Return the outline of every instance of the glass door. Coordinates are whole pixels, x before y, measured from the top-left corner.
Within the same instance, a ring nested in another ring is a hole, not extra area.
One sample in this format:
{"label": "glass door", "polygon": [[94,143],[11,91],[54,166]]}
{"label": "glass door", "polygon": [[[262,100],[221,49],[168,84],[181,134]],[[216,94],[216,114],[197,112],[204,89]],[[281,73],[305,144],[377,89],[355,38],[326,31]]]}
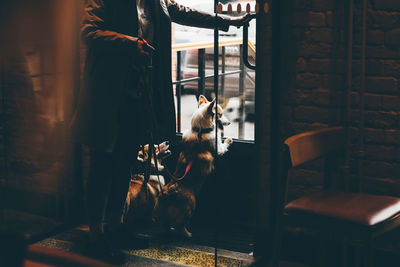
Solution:
{"label": "glass door", "polygon": [[[191,116],[196,109],[199,95],[204,95],[210,101],[217,96],[214,85],[215,65],[214,59],[218,62],[218,102],[223,109],[224,114],[231,123],[223,128],[223,138],[230,138],[234,140],[228,152],[216,161],[216,171],[206,182],[199,196],[197,211],[191,222],[191,226],[194,233],[193,242],[197,242],[226,249],[248,253],[252,253],[255,227],[255,172],[254,130],[255,126],[255,70],[247,67],[246,59],[251,65],[255,65],[255,20],[252,20],[248,28],[248,40],[243,40],[243,28],[238,28],[231,26],[227,32],[218,31],[218,55],[214,54],[215,36],[214,29],[203,29],[173,24],[173,77],[175,88],[178,135],[190,128]],[[247,11],[255,13],[256,1],[225,1],[218,4],[219,15],[237,17],[245,15]],[[181,0],[177,3],[202,11],[214,14],[214,0],[190,1]],[[243,57],[244,49],[247,49],[247,58]]]}

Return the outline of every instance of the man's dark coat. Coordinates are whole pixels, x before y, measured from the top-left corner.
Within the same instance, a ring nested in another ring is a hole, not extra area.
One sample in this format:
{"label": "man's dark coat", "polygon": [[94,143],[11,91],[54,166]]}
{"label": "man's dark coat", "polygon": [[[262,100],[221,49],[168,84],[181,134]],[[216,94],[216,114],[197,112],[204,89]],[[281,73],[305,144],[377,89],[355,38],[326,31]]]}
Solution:
{"label": "man's dark coat", "polygon": [[[120,120],[121,106],[125,104],[136,105],[146,104],[146,89],[142,84],[139,70],[144,61],[143,56],[138,52],[136,42],[138,24],[135,0],[89,0],[85,12],[85,17],[82,29],[82,35],[87,47],[87,55],[85,68],[84,87],[81,91],[78,108],[74,124],[78,134],[78,139],[92,148],[103,150],[112,151],[118,132]],[[174,100],[171,77],[171,21],[181,24],[207,28],[213,28],[215,24],[215,17],[180,5],[172,0],[149,0],[153,6],[154,44],[158,53],[154,60],[155,71],[153,103],[155,108],[157,133],[160,138],[167,139],[173,139],[175,135],[175,115]],[[130,122],[136,127],[138,132],[143,131],[143,125],[136,125],[148,121],[150,113],[143,107],[138,107],[139,112],[129,108],[131,114],[124,114],[132,118]],[[218,24],[221,29],[226,31],[229,27],[229,20],[218,16]],[[140,135],[132,133],[133,138]]]}

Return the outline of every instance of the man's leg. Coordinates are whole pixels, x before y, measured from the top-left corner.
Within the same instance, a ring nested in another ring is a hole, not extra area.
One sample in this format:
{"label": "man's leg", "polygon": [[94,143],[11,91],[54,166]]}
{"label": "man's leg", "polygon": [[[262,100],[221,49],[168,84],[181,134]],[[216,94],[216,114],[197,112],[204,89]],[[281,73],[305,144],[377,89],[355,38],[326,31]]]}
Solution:
{"label": "man's leg", "polygon": [[87,211],[90,229],[90,241],[88,244],[86,252],[89,256],[115,264],[122,264],[124,261],[124,255],[120,252],[113,249],[107,231],[107,227],[104,215],[106,211],[107,202],[107,198],[110,194],[110,188],[113,176],[114,162],[112,153],[108,152],[91,150],[91,159],[90,170],[87,182],[86,192],[87,204]]}
{"label": "man's leg", "polygon": [[107,200],[106,200],[111,182],[113,166],[113,160],[112,153],[108,152],[92,150],[90,153],[90,169],[87,181],[86,193],[87,199],[87,211],[92,241],[95,241],[100,235],[104,234],[104,230],[103,219]]}
{"label": "man's leg", "polygon": [[121,217],[127,194],[131,177],[131,170],[134,166],[134,161],[132,155],[136,149],[132,148],[131,151],[127,151],[128,147],[127,143],[125,148],[120,148],[116,147],[113,153],[113,161],[112,182],[110,185],[108,197],[108,202],[106,207],[105,220],[107,223],[110,231],[113,232],[120,230],[121,226]]}
{"label": "man's leg", "polygon": [[[119,128],[113,152],[113,169],[112,182],[108,198],[108,202],[106,210],[105,219],[109,227],[112,238],[116,237],[117,246],[123,243],[128,244],[120,239],[129,239],[134,242],[133,236],[129,237],[129,233],[124,230],[121,224],[121,218],[128,190],[131,177],[131,169],[133,173],[137,172],[137,155],[140,144],[143,143],[145,125],[147,122],[143,118],[143,109],[142,111],[140,101],[133,101],[132,99],[126,98],[124,103],[122,104],[118,120]],[[143,246],[140,241],[138,245]]]}
{"label": "man's leg", "polygon": [[116,246],[138,246],[143,247],[147,246],[148,240],[139,240],[126,230],[121,223],[121,218],[128,190],[131,177],[131,172],[133,173],[137,172],[137,155],[139,147],[139,140],[141,139],[134,135],[136,129],[129,128],[129,124],[123,124],[120,129],[113,153],[113,169],[112,182],[108,199],[108,204],[106,209],[105,220],[108,226],[110,236]]}

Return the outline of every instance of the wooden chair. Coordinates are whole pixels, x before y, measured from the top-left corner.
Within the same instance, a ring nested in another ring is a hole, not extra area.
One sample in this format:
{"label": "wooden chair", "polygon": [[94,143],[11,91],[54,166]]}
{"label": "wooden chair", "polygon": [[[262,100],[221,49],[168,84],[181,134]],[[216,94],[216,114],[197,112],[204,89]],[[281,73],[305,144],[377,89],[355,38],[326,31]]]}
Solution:
{"label": "wooden chair", "polygon": [[[359,193],[344,192],[332,189],[341,178],[335,178],[333,174],[339,174],[340,170],[336,165],[345,148],[345,136],[343,126],[312,131],[295,135],[285,140],[283,151],[283,168],[280,182],[282,190],[278,194],[278,213],[277,232],[281,233],[282,224],[287,224],[314,229],[322,239],[341,238],[349,241],[357,241],[365,248],[364,261],[364,266],[373,266],[373,256],[372,243],[375,237],[393,229],[400,224],[400,198]],[[285,203],[288,172],[292,169],[320,158],[325,158],[324,177],[324,190],[310,195],[293,200],[289,203]],[[277,266],[280,253],[280,243],[279,240],[273,262]],[[324,267],[323,251],[321,251],[319,265]],[[283,235],[278,233],[278,241]],[[342,264],[346,264],[345,258]]]}

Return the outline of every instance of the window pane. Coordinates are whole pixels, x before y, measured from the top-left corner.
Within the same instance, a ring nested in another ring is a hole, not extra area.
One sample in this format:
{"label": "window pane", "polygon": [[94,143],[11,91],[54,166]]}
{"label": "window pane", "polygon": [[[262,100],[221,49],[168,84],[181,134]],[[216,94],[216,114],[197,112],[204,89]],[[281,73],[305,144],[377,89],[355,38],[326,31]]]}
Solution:
{"label": "window pane", "polygon": [[[173,57],[173,80],[182,79],[193,79],[181,84],[176,94],[177,114],[178,130],[182,132],[190,127],[190,119],[193,112],[197,108],[196,95],[203,94],[210,100],[214,97],[214,51],[213,47],[214,35],[214,29],[203,29],[174,24],[173,33],[174,46]],[[247,140],[254,140],[254,100],[255,72],[245,67],[241,58],[242,34],[242,28],[230,27],[228,32],[219,31],[219,73],[227,74],[219,77],[219,103],[224,109],[224,113],[231,122],[225,129],[224,136]],[[190,1],[184,0],[178,0],[179,3],[206,12],[213,13],[213,0]],[[254,64],[255,51],[253,50],[255,38],[255,21],[251,21],[249,31],[249,37],[251,44],[248,49],[249,61]],[[204,60],[205,85],[203,90],[196,77],[199,78],[199,66],[202,66],[201,49],[205,49]],[[233,9],[232,16],[244,15],[244,12],[237,14],[236,7],[239,2],[231,2]],[[243,11],[249,2],[254,11],[255,0],[247,2],[241,2]],[[177,77],[177,54],[180,50],[180,71]],[[227,2],[222,11],[227,12]]]}

